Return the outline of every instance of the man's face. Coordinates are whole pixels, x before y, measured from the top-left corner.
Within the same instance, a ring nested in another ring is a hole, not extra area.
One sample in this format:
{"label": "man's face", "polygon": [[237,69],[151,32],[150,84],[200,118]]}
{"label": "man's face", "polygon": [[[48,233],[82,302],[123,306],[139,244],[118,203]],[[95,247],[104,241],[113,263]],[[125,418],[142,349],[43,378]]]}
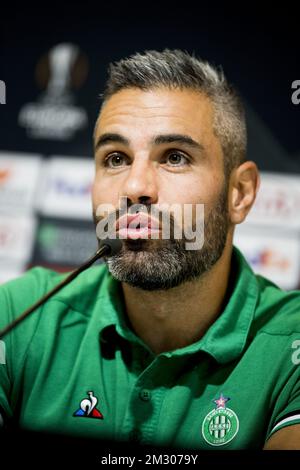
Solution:
{"label": "man's face", "polygon": [[[95,154],[96,170],[93,188],[93,208],[95,223],[100,219],[96,217],[97,207],[101,204],[111,204],[118,210],[120,197],[126,197],[129,205],[140,203],[146,204],[149,208],[154,204],[180,205],[189,204],[205,204],[205,222],[204,245],[199,251],[189,251],[185,249],[185,240],[177,240],[173,238],[169,240],[124,240],[121,252],[108,260],[109,269],[116,278],[135,286],[150,290],[170,288],[200,276],[211,268],[220,257],[224,249],[228,230],[227,189],[224,179],[223,155],[220,143],[213,131],[213,109],[210,100],[200,93],[190,90],[170,90],[166,88],[143,91],[133,88],[123,90],[112,96],[103,107],[95,131]],[[174,223],[179,222],[174,213]]]}

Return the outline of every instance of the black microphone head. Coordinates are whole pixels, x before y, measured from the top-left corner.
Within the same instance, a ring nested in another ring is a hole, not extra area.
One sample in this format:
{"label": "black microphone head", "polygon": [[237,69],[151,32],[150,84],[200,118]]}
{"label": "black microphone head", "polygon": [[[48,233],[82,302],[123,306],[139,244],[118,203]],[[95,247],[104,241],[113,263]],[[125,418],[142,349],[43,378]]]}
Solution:
{"label": "black microphone head", "polygon": [[120,251],[122,247],[122,243],[120,239],[116,238],[117,239],[109,239],[101,240],[99,244],[99,248],[101,248],[105,246],[107,246],[107,250],[106,251],[105,256],[111,256],[115,255]]}

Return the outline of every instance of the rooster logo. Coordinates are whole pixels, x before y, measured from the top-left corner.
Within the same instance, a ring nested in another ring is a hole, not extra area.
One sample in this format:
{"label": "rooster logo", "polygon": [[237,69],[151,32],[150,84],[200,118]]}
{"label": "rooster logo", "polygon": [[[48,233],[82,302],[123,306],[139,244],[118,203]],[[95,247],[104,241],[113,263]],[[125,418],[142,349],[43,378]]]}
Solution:
{"label": "rooster logo", "polygon": [[92,391],[90,391],[86,394],[90,397],[83,399],[80,403],[80,408],[72,415],[75,417],[86,417],[90,418],[103,419],[103,415],[102,414],[96,407],[98,400],[94,395]]}

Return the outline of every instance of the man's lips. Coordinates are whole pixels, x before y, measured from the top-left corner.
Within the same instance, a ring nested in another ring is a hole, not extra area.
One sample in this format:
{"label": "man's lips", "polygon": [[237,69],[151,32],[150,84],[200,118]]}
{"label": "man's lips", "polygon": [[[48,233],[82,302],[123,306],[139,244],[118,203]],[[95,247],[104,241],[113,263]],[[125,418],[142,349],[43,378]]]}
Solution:
{"label": "man's lips", "polygon": [[147,214],[141,212],[136,214],[126,214],[118,219],[116,223],[116,230],[119,234],[119,238],[129,238],[133,239],[142,238],[149,238],[149,235],[160,232],[159,224],[159,220],[152,218]]}
{"label": "man's lips", "polygon": [[157,219],[151,218],[148,214],[142,213],[138,213],[134,214],[127,214],[119,218],[116,223],[116,230],[127,228],[133,229],[144,228],[159,229],[159,222]]}

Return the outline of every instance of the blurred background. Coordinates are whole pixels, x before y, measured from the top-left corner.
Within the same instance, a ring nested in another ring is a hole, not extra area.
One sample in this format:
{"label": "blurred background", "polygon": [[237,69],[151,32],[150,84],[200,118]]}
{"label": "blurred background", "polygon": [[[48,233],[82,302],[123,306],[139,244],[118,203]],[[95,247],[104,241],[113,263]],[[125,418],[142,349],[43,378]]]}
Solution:
{"label": "blurred background", "polygon": [[216,65],[222,65],[227,78],[237,87],[245,101],[248,127],[248,158],[258,163],[262,176],[262,184],[256,204],[246,223],[237,227],[235,240],[256,272],[263,274],[285,289],[300,288],[300,146],[299,139],[300,105],[292,102],[292,83],[300,78],[299,62],[300,48],[298,39],[299,21],[292,5],[264,7],[251,2],[235,7],[214,2],[212,6],[199,3],[197,8],[187,2],[180,6],[166,2],[109,4],[52,2],[38,4],[33,8],[27,3],[22,6],[13,4],[1,6],[0,23],[0,79],[2,83],[2,103],[0,107],[0,284],[19,275],[31,266],[40,265],[63,271],[76,267],[93,253],[96,247],[96,238],[91,216],[90,194],[93,171],[92,133],[100,104],[99,94],[103,89],[108,64],[130,54],[148,49],[180,48],[192,52]]}

